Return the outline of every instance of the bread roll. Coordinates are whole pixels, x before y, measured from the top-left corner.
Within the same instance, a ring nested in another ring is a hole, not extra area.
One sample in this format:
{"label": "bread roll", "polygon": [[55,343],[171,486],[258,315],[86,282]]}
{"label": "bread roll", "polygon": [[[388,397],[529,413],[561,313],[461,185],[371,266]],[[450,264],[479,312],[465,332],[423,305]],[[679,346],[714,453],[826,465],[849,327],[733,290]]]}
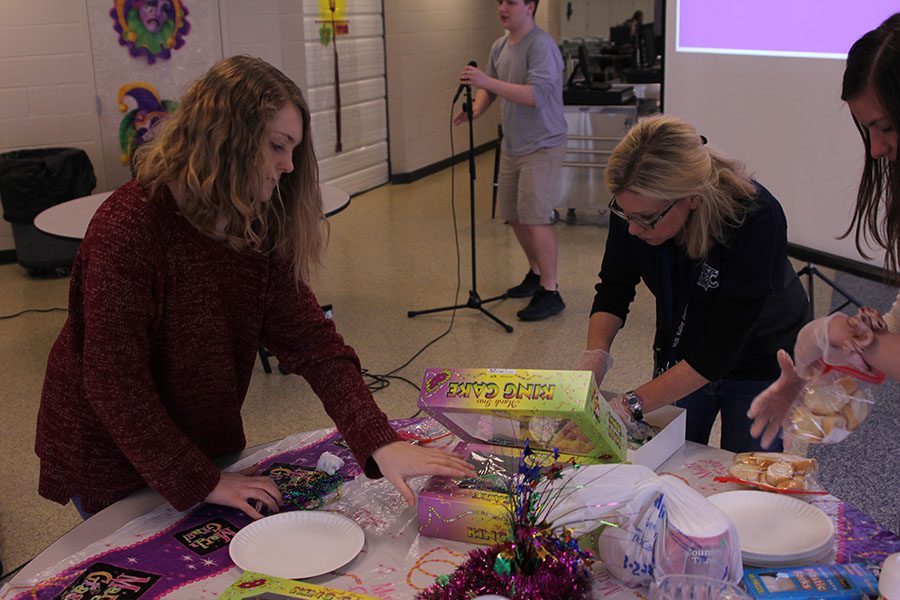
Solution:
{"label": "bread roll", "polygon": [[804,398],[805,405],[810,409],[813,414],[824,416],[829,415],[836,415],[849,402],[849,397],[843,393],[844,388],[840,386],[822,386],[811,389],[807,392]]}
{"label": "bread roll", "polygon": [[815,442],[821,441],[825,434],[822,422],[823,417],[815,415],[805,406],[795,406],[792,411],[791,416],[791,420],[794,430],[794,434],[803,439]]}
{"label": "bread roll", "polygon": [[833,416],[825,416],[821,417],[822,430],[826,436],[836,429],[841,429],[846,430],[847,422],[843,416],[839,415],[835,415]]}
{"label": "bread roll", "polygon": [[858,384],[855,378],[847,376],[848,377],[843,377],[835,381],[835,384],[841,386],[845,392],[849,396],[854,396],[858,392],[859,388]]}
{"label": "bread roll", "polygon": [[797,457],[798,460],[795,460],[791,462],[794,469],[794,473],[795,477],[799,475],[804,476],[817,470],[817,461],[813,458],[809,458]]}
{"label": "bread roll", "polygon": [[846,431],[854,431],[865,418],[868,414],[870,407],[869,403],[857,400],[846,404],[841,411],[841,415],[846,421]]}

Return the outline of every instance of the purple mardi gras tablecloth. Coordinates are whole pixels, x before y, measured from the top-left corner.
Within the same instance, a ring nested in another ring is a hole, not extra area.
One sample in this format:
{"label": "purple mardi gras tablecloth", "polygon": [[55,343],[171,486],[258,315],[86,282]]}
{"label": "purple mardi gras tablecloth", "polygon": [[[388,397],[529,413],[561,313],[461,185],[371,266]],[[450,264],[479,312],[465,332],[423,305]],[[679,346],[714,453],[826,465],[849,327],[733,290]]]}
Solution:
{"label": "purple mardi gras tablecloth", "polygon": [[[202,504],[183,514],[165,505],[133,521],[112,534],[26,582],[0,589],[0,600],[48,600],[99,597],[121,600],[161,598],[203,600],[216,598],[241,572],[231,561],[227,547],[232,537],[251,520],[237,510]],[[289,437],[236,463],[231,469],[241,469],[254,465],[259,473],[307,475],[325,450],[346,460],[337,477],[321,489],[321,497],[306,499],[305,508],[335,511],[355,520],[366,532],[366,544],[359,556],[342,568],[309,582],[386,599],[409,599],[433,583],[436,576],[453,572],[474,545],[419,536],[416,516],[389,483],[360,477],[360,469],[334,430],[323,430]],[[835,558],[836,562],[881,561],[889,554],[900,550],[900,538],[878,526],[864,514],[829,494],[811,501],[833,519],[836,525]],[[705,495],[736,488],[731,484],[719,484],[713,478],[726,473],[731,454],[720,450],[689,444],[665,465],[665,471],[679,477]],[[421,439],[440,438],[430,445],[451,448],[457,441],[454,436],[442,437],[447,431],[430,419],[394,421],[395,428]],[[599,561],[595,565],[594,598],[643,598],[643,591],[628,589],[610,576]],[[422,478],[413,484],[416,491],[425,483]]]}

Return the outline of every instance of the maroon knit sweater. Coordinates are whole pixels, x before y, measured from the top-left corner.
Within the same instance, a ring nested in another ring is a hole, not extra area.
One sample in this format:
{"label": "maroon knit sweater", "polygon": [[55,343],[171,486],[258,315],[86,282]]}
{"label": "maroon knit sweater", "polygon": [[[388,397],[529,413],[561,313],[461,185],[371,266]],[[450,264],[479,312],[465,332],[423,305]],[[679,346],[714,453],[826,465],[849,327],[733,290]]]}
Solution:
{"label": "maroon knit sweater", "polygon": [[200,233],[180,215],[168,190],[151,200],[133,180],[115,191],[93,217],[72,269],[68,318],[50,353],[37,424],[36,451],[40,459],[40,495],[63,504],[78,495],[86,511],[95,512],[148,484],[180,511],[204,499],[218,483],[220,471],[210,458],[238,452],[246,446],[241,411],[261,341],[287,370],[306,378],[371,478],[381,475],[370,453],[383,445],[399,440],[361,378],[359,359],[326,318],[307,285],[296,286],[288,262],[251,251],[238,252]]}

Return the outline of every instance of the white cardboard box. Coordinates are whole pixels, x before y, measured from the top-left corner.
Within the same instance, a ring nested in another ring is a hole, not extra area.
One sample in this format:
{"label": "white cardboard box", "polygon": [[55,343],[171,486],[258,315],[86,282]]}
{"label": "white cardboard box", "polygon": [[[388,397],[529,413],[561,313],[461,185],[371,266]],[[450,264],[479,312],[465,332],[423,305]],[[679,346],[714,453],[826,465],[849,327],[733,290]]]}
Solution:
{"label": "white cardboard box", "polygon": [[686,410],[672,405],[667,405],[646,414],[644,420],[652,426],[660,429],[656,436],[639,448],[627,450],[627,458],[630,463],[643,465],[655,471],[661,465],[685,444]]}
{"label": "white cardboard box", "polygon": [[[673,405],[666,405],[644,415],[644,420],[659,431],[651,440],[639,448],[635,449],[628,448],[626,457],[628,463],[643,465],[655,471],[663,463],[684,445],[686,428],[686,410]],[[602,390],[601,395],[608,400],[621,395]],[[618,415],[613,414],[618,420]]]}

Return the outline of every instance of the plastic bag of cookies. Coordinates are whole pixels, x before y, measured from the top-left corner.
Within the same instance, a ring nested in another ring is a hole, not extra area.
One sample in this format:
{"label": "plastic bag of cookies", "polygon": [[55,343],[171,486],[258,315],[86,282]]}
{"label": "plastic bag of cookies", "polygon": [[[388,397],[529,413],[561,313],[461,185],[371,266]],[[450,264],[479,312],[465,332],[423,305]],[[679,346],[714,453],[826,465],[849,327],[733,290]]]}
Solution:
{"label": "plastic bag of cookies", "polygon": [[847,367],[835,367],[827,365],[807,382],[800,396],[789,412],[784,425],[785,434],[812,443],[838,443],[856,430],[869,413],[874,400],[871,387],[884,381],[885,375],[881,373],[866,373]]}
{"label": "plastic bag of cookies", "polygon": [[736,483],[763,490],[787,494],[823,494],[827,492],[821,490],[816,479],[818,468],[816,460],[795,455],[771,452],[743,452],[735,455],[727,477],[717,477],[715,481]]}

